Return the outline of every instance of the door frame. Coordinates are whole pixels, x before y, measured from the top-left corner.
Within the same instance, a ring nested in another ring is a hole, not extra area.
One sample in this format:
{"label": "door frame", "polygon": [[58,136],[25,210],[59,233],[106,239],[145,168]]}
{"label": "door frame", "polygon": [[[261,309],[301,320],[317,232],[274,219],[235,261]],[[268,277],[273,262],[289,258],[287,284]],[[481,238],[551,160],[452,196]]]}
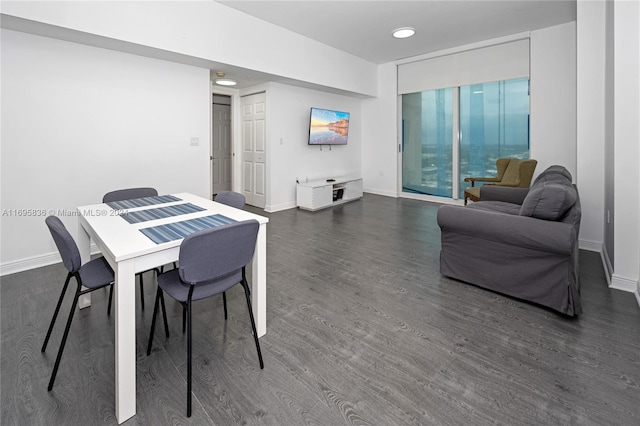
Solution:
{"label": "door frame", "polygon": [[[213,112],[212,127],[213,125],[211,153],[214,155],[210,156],[211,164],[211,173],[214,178],[212,196],[221,191],[232,190],[232,163],[233,159],[232,155],[233,149],[232,131],[231,110],[231,99],[229,96],[216,93],[213,96],[212,110]],[[216,128],[217,120],[224,118],[226,130],[224,133],[226,141],[226,145],[221,145],[223,141],[219,141],[217,137],[221,135],[220,130]],[[216,149],[227,147],[220,152]],[[224,111],[224,116],[219,115]],[[219,155],[224,153],[224,157]],[[216,164],[216,157],[218,162]]]}
{"label": "door frame", "polygon": [[209,102],[209,148],[208,152],[209,170],[209,195],[213,196],[213,167],[212,163],[213,151],[213,95],[219,95],[230,96],[231,100],[231,127],[230,131],[231,145],[231,190],[237,192],[241,186],[241,182],[235,172],[238,168],[236,163],[238,156],[235,155],[239,147],[236,145],[241,141],[239,133],[240,126],[237,120],[239,119],[240,98],[238,90],[215,85],[214,81],[210,81]]}
{"label": "door frame", "polygon": [[[244,128],[243,99],[247,97],[263,94],[265,105],[267,105],[268,95],[267,89],[261,86],[255,86],[252,88],[241,92],[238,101],[238,138],[238,149],[239,155],[237,159],[237,168],[239,176],[238,182],[242,185],[239,192],[244,194],[245,177],[244,170],[245,151],[242,145],[244,142]],[[264,165],[264,207],[257,207],[269,212],[269,208],[270,202],[269,203],[270,196],[269,192],[270,176],[269,157],[268,153],[269,149],[269,108],[267,107],[264,114],[265,130],[264,139],[264,154],[265,158]],[[246,203],[252,204],[254,200]]]}

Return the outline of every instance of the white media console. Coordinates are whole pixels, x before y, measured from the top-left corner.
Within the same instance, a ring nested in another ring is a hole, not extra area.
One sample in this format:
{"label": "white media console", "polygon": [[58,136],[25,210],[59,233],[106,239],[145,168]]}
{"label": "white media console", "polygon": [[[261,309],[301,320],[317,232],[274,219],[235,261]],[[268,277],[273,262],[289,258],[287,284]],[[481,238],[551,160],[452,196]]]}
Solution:
{"label": "white media console", "polygon": [[302,209],[313,211],[333,206],[362,198],[363,194],[363,185],[362,178],[356,177],[335,177],[298,183],[296,193],[297,206]]}

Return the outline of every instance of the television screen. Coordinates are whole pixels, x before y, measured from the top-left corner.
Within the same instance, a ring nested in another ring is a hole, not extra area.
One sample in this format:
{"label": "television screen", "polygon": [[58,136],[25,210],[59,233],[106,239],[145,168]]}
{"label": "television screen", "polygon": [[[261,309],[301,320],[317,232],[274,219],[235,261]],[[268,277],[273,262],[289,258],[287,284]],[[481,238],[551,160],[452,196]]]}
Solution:
{"label": "television screen", "polygon": [[350,113],[317,108],[311,108],[309,138],[308,145],[343,145],[347,144]]}

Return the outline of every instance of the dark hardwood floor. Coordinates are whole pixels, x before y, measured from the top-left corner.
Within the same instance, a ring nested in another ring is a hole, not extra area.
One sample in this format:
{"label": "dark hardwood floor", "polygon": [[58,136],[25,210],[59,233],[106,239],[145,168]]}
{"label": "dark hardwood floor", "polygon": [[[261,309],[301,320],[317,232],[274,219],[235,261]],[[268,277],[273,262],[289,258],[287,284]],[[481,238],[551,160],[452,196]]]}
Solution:
{"label": "dark hardwood floor", "polygon": [[[266,368],[260,371],[241,288],[237,286],[228,293],[229,319],[224,321],[221,297],[194,304],[194,356],[193,417],[186,419],[186,349],[181,327],[181,307],[167,298],[171,337],[167,340],[158,326],[152,355],[145,356],[156,284],[150,274],[145,277],[146,310],[137,310],[137,396],[137,414],[126,425],[210,424],[214,425],[640,425],[640,309],[632,294],[608,289],[598,253],[580,252],[580,274],[584,315],[571,319],[550,310],[443,277],[439,273],[440,232],[435,219],[438,205],[366,194],[360,201],[313,213],[295,209],[269,214],[268,253],[267,335],[260,339]],[[1,425],[114,425],[114,324],[106,314],[108,290],[94,292],[92,308],[77,312],[53,391],[46,389],[71,300],[69,294],[46,354],[39,351],[66,272],[61,264],[1,277]]]}

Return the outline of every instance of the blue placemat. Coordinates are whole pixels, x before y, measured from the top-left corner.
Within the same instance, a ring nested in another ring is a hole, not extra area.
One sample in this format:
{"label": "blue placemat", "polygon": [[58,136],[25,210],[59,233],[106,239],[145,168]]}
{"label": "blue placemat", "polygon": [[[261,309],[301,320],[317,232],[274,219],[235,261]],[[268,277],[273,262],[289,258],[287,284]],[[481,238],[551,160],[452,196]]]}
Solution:
{"label": "blue placemat", "polygon": [[190,234],[201,230],[236,222],[236,221],[220,214],[216,214],[210,216],[202,217],[169,224],[140,229],[141,232],[157,244],[163,243],[183,238]]}
{"label": "blue placemat", "polygon": [[177,201],[181,201],[181,199],[177,197],[170,195],[165,195],[161,196],[156,196],[132,199],[119,201],[115,201],[106,203],[110,207],[117,210],[127,209],[152,205],[160,204]]}
{"label": "blue placemat", "polygon": [[128,212],[119,216],[132,224],[152,220],[160,219],[175,216],[197,212],[205,210],[204,208],[188,203],[176,205],[132,212]]}

